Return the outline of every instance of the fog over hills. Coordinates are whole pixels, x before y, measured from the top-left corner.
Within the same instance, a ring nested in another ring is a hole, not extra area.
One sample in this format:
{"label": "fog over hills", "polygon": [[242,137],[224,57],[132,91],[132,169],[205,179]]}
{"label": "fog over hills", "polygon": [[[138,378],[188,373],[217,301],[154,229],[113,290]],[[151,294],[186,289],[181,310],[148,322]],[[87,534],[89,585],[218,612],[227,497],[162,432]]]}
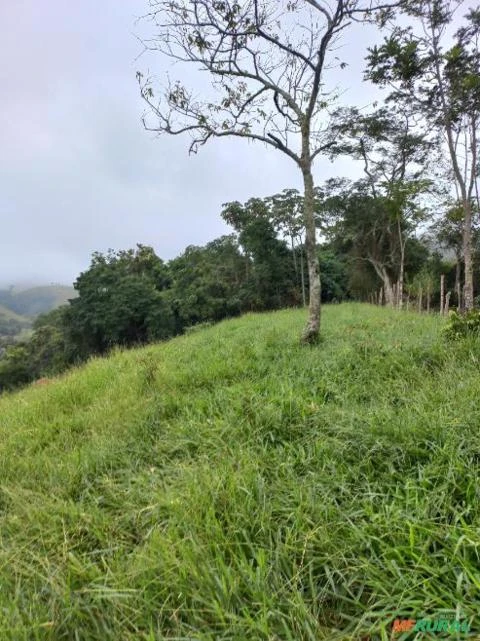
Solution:
{"label": "fog over hills", "polygon": [[72,286],[54,284],[34,286],[29,286],[25,283],[13,285],[11,284],[6,287],[0,286],[0,305],[5,308],[18,315],[24,317],[34,317],[42,313],[45,313],[67,302],[70,298],[74,298],[77,294]]}

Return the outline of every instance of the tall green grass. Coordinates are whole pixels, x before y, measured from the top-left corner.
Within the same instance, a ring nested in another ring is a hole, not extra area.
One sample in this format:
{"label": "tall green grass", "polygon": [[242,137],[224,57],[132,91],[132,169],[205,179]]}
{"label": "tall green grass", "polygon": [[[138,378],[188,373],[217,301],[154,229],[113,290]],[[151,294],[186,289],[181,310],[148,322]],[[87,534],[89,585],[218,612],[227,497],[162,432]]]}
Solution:
{"label": "tall green grass", "polygon": [[[327,307],[324,314],[324,340],[314,348],[298,344],[305,313],[292,311],[241,317],[149,348],[115,353],[109,359],[97,360],[47,385],[0,398],[0,639],[7,641],[157,641],[161,640],[246,641],[389,640],[394,618],[451,615],[471,623],[471,638],[480,638],[480,343],[472,340],[450,346],[440,336],[441,319],[353,304]],[[427,638],[422,632],[394,638]]]}

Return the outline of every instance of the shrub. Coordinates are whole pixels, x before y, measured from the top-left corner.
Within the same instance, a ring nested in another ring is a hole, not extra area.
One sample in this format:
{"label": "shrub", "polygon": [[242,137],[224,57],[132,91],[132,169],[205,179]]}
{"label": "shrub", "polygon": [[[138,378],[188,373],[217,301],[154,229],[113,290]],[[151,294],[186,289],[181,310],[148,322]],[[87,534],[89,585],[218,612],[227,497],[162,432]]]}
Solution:
{"label": "shrub", "polygon": [[480,335],[480,310],[474,309],[462,314],[455,311],[451,311],[446,325],[443,330],[444,335],[449,339],[453,340],[472,335]]}

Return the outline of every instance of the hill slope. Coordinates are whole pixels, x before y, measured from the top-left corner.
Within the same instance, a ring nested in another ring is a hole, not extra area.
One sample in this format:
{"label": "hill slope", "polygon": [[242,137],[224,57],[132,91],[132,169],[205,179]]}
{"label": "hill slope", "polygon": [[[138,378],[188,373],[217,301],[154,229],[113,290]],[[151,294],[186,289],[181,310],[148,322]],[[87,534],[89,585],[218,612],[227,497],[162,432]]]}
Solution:
{"label": "hill slope", "polygon": [[72,287],[59,285],[50,285],[46,286],[38,286],[23,290],[18,291],[14,291],[10,307],[20,314],[31,317],[48,312],[66,303],[69,299],[74,298],[77,294],[76,290]]}
{"label": "hill slope", "polygon": [[28,323],[28,319],[18,314],[12,310],[5,306],[0,304],[0,318],[7,321],[9,320],[16,321],[20,323]]}
{"label": "hill slope", "polygon": [[28,336],[31,325],[31,321],[29,318],[21,316],[2,304],[0,304],[0,358],[4,350],[3,344],[5,340],[9,343],[13,340],[18,340]]}
{"label": "hill slope", "polygon": [[297,344],[305,313],[298,310],[242,317],[149,348],[116,353],[50,383],[0,398],[0,626],[4,640],[150,641],[163,639],[274,641],[389,639],[393,619],[456,613],[470,621],[472,634],[478,639],[480,527],[480,412],[479,343],[464,343],[456,353],[439,339],[440,319],[359,305],[327,307],[324,316],[324,343],[312,349]]}

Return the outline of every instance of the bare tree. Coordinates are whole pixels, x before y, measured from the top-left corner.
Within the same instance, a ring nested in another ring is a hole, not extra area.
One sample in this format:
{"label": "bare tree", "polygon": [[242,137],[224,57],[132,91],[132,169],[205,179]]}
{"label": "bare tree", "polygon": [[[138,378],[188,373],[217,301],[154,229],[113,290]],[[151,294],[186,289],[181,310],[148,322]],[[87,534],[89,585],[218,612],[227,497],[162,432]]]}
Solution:
{"label": "bare tree", "polygon": [[147,48],[160,52],[175,61],[192,64],[196,69],[206,71],[211,82],[211,98],[200,98],[180,81],[169,82],[158,97],[151,80],[138,73],[142,94],[155,121],[144,120],[147,129],[172,135],[191,134],[190,152],[195,152],[212,138],[238,137],[261,142],[287,155],[302,172],[304,188],[304,212],[305,240],[310,288],[308,320],[302,336],[303,342],[314,343],[319,336],[321,283],[316,244],[314,183],[312,167],[318,155],[326,152],[335,143],[335,134],[328,121],[328,106],[334,100],[333,92],[327,93],[324,86],[324,72],[327,66],[327,54],[342,31],[356,15],[371,15],[380,5],[359,7],[358,0],[242,0],[150,0],[151,11],[147,16],[154,24],[157,35],[145,44]]}

